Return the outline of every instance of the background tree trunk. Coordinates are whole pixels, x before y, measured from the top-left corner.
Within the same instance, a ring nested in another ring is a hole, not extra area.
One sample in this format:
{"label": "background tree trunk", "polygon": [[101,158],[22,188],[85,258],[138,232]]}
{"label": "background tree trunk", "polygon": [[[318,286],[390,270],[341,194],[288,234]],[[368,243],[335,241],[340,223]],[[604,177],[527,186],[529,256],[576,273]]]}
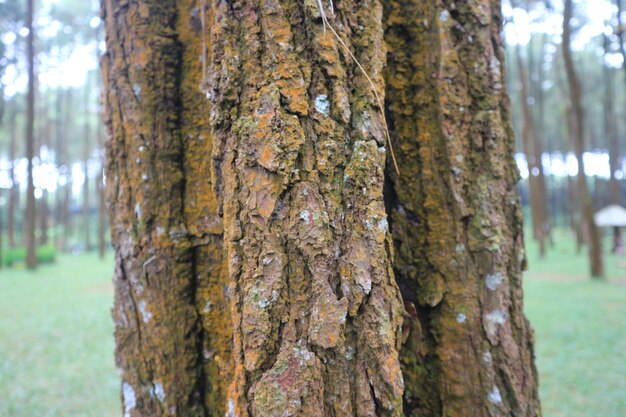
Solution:
{"label": "background tree trunk", "polygon": [[91,149],[91,128],[90,99],[89,101],[91,89],[90,88],[89,78],[88,76],[84,92],[84,103],[83,103],[85,110],[84,115],[85,119],[84,123],[83,146],[83,169],[85,177],[84,179],[82,191],[82,210],[83,232],[85,249],[88,253],[92,249],[91,244],[90,231],[91,227],[90,216],[90,195],[89,172],[89,164]]}
{"label": "background tree trunk", "polygon": [[541,415],[533,356],[533,331],[523,315],[522,270],[525,266],[521,205],[515,185],[518,180],[517,168],[513,158],[514,142],[509,122],[509,105],[503,83],[502,45],[499,35],[501,22],[499,2],[482,1],[462,2],[446,1],[395,0],[386,2],[386,39],[390,49],[386,80],[389,112],[401,175],[391,175],[386,197],[396,255],[394,266],[410,319],[405,323],[406,342],[401,352],[405,381],[404,412],[406,416],[484,416],[509,415],[533,417]]}
{"label": "background tree trunk", "polygon": [[335,2],[334,13],[327,2],[284,0],[261,3],[245,0],[230,4],[213,1],[212,40],[208,94],[214,105],[212,110],[216,144],[214,155],[216,191],[222,206],[231,285],[234,338],[235,376],[229,390],[235,416],[276,416],[285,413],[302,416],[400,416],[403,385],[397,352],[403,309],[391,268],[391,247],[382,192],[386,149],[385,125],[372,86],[346,51],[348,47],[368,73],[382,98],[382,67],[386,57],[381,25],[381,3],[372,0]]}
{"label": "background tree trunk", "polygon": [[204,11],[199,2],[190,0],[140,0],[133,2],[106,0],[101,3],[106,32],[107,50],[102,63],[104,85],[105,119],[110,138],[106,145],[107,199],[109,203],[113,245],[115,249],[115,302],[113,310],[116,342],[116,362],[122,373],[122,394],[125,413],[129,416],[225,416],[228,404],[224,387],[232,378],[231,350],[232,336],[229,309],[226,300],[226,267],[222,249],[222,225],[208,179],[212,140],[209,133],[207,100],[198,88],[202,79],[199,58],[202,54],[201,22]]}
{"label": "background tree trunk", "polygon": [[10,248],[15,248],[16,244],[16,238],[15,234],[16,228],[16,218],[15,214],[19,201],[19,186],[15,173],[15,162],[17,154],[17,137],[15,117],[17,112],[15,108],[15,104],[11,104],[11,114],[8,120],[10,140],[9,151],[9,174],[11,181],[11,188],[9,189],[8,202],[7,226],[8,246]]}
{"label": "background tree trunk", "polygon": [[570,96],[570,100],[573,112],[573,119],[571,136],[576,157],[578,161],[578,172],[577,181],[581,218],[581,223],[588,238],[590,269],[592,278],[601,278],[604,274],[604,268],[601,245],[600,232],[593,219],[594,210],[586,179],[583,159],[585,126],[584,113],[581,101],[581,87],[575,70],[570,48],[571,31],[570,22],[572,15],[572,0],[565,0],[563,27],[563,44],[562,48]]}
{"label": "background tree trunk", "polygon": [[34,55],[33,0],[27,0],[27,6],[26,27],[29,31],[27,38],[27,56],[28,84],[27,99],[26,140],[27,176],[26,216],[25,217],[25,236],[27,251],[26,264],[29,269],[33,269],[37,267],[35,230],[36,226],[36,214],[33,177],[34,138],[35,85]]}
{"label": "background tree trunk", "polygon": [[545,206],[545,200],[542,195],[543,170],[540,151],[538,148],[538,141],[535,134],[536,132],[533,121],[533,116],[529,104],[530,95],[529,90],[529,78],[521,56],[521,47],[517,44],[516,51],[516,62],[521,86],[520,95],[520,106],[523,114],[522,123],[522,143],[528,167],[528,180],[532,223],[533,227],[533,237],[539,242],[540,257],[545,257],[544,223],[545,223],[543,206]]}

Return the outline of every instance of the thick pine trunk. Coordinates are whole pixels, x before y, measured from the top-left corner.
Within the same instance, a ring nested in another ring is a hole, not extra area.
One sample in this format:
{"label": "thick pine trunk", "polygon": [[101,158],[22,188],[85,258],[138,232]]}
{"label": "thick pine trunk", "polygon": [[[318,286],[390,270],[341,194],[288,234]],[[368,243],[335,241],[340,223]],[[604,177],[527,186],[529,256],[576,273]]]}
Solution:
{"label": "thick pine trunk", "polygon": [[26,264],[29,269],[33,269],[37,267],[35,230],[36,226],[36,202],[34,194],[33,169],[33,162],[35,149],[34,130],[35,90],[34,56],[33,5],[34,0],[27,0],[27,9],[26,26],[29,31],[27,38],[27,64],[28,78],[27,105],[26,134],[27,182],[26,211],[25,218],[25,236],[27,251]]}
{"label": "thick pine trunk", "polygon": [[519,175],[513,158],[514,142],[509,122],[509,106],[503,83],[502,44],[499,36],[501,20],[499,2],[482,1],[460,2],[449,1],[391,0],[386,3],[386,38],[389,48],[387,97],[395,147],[401,171],[400,175],[391,175],[387,198],[396,255],[394,266],[410,318],[405,325],[406,342],[401,352],[405,381],[404,412],[406,416],[483,416],[510,415],[532,417],[541,415],[537,389],[537,376],[533,361],[533,332],[523,314],[522,271],[525,264],[521,207],[515,186]]}
{"label": "thick pine trunk", "polygon": [[221,248],[222,226],[211,191],[209,168],[212,140],[209,134],[207,101],[198,89],[201,78],[199,58],[201,54],[200,3],[189,0],[140,0],[136,1],[104,0],[102,9],[106,30],[107,51],[102,64],[105,96],[105,119],[110,137],[106,145],[107,199],[109,203],[113,245],[116,251],[114,316],[116,344],[116,361],[122,377],[122,396],[126,416],[224,416],[227,405],[224,387],[231,379],[231,327],[226,295],[226,266]]}
{"label": "thick pine trunk", "polygon": [[588,236],[588,248],[591,277],[600,279],[604,274],[604,268],[601,245],[600,232],[594,221],[594,209],[585,174],[583,155],[585,146],[584,142],[585,128],[585,117],[582,104],[580,83],[575,70],[571,52],[570,46],[571,33],[570,22],[572,15],[572,0],[565,0],[563,27],[563,54],[570,96],[570,101],[573,114],[573,119],[571,135],[574,150],[578,163],[577,185],[583,231]]}

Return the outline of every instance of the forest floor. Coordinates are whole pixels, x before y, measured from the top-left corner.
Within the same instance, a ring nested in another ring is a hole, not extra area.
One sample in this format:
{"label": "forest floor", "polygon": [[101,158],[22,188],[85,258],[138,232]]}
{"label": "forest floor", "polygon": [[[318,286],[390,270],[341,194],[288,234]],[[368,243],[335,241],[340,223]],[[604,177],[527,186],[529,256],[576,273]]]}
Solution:
{"label": "forest floor", "polygon": [[[68,256],[61,256],[55,265],[43,266],[35,273],[19,269],[0,271],[0,417],[118,417],[122,414],[119,402],[119,383],[113,359],[113,328],[110,312],[112,301],[112,259],[99,260],[95,255]],[[584,254],[576,255],[574,239],[564,232],[556,233],[556,247],[549,249],[546,259],[538,259],[536,245],[528,238],[529,271],[525,278],[526,312],[536,332],[536,352],[544,417],[625,417],[626,410],[626,256],[607,255],[608,281],[598,282],[587,279],[588,266]]]}

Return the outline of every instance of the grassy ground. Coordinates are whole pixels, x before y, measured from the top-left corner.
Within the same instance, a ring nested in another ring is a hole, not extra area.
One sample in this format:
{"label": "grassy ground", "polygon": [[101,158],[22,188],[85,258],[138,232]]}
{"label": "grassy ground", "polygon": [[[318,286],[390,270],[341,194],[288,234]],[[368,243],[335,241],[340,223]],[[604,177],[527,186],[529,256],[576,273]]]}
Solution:
{"label": "grassy ground", "polygon": [[[538,248],[528,239],[529,270],[525,280],[525,302],[527,314],[536,332],[536,354],[540,380],[540,390],[545,417],[626,417],[626,255],[606,255],[605,260],[608,273],[608,282],[591,281],[588,277],[589,266],[584,252],[580,255],[576,254],[575,239],[565,232],[555,234],[555,247],[549,250],[545,259],[538,259]],[[610,247],[607,239],[605,249]]]}
{"label": "grassy ground", "polygon": [[0,417],[112,417],[121,415],[118,397],[119,385],[113,358],[112,322],[110,315],[112,300],[111,276],[112,272],[112,259],[101,261],[95,255],[61,256],[57,264],[42,266],[35,273],[17,269],[0,271]]}
{"label": "grassy ground", "polygon": [[[92,255],[62,256],[56,265],[42,267],[35,273],[19,270],[0,270],[0,417],[120,417],[119,384],[113,361],[112,322],[109,315],[112,300],[111,275],[111,259],[102,262]],[[574,239],[565,232],[555,235],[557,246],[549,251],[546,259],[538,260],[536,246],[529,239],[528,248],[530,270],[525,279],[526,311],[536,331],[536,350],[544,417],[626,417],[626,257],[608,256],[607,263],[610,278],[608,282],[593,282],[587,278],[588,267],[584,254],[576,256]]]}

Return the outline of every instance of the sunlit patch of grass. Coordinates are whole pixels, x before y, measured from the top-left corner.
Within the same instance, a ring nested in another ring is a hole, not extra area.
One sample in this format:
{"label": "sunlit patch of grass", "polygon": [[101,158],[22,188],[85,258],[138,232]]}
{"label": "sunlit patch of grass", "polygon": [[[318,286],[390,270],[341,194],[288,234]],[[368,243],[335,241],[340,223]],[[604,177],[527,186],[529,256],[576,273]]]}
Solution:
{"label": "sunlit patch of grass", "polygon": [[545,259],[538,259],[536,244],[528,238],[529,268],[525,282],[525,298],[526,312],[536,332],[536,352],[540,381],[540,389],[545,417],[626,417],[626,285],[626,271],[622,266],[626,256],[608,255],[608,239],[605,245],[606,261],[608,281],[592,281],[589,277],[589,270],[585,250],[578,256],[575,249],[575,239],[566,231],[557,231],[554,249],[549,249]]}
{"label": "sunlit patch of grass", "polygon": [[119,382],[115,371],[114,358],[113,324],[110,315],[112,300],[112,261],[110,256],[104,260],[99,260],[96,255],[59,256],[56,264],[41,266],[35,273],[21,269],[3,269],[0,274],[0,417],[107,417],[120,415],[119,394]]}

